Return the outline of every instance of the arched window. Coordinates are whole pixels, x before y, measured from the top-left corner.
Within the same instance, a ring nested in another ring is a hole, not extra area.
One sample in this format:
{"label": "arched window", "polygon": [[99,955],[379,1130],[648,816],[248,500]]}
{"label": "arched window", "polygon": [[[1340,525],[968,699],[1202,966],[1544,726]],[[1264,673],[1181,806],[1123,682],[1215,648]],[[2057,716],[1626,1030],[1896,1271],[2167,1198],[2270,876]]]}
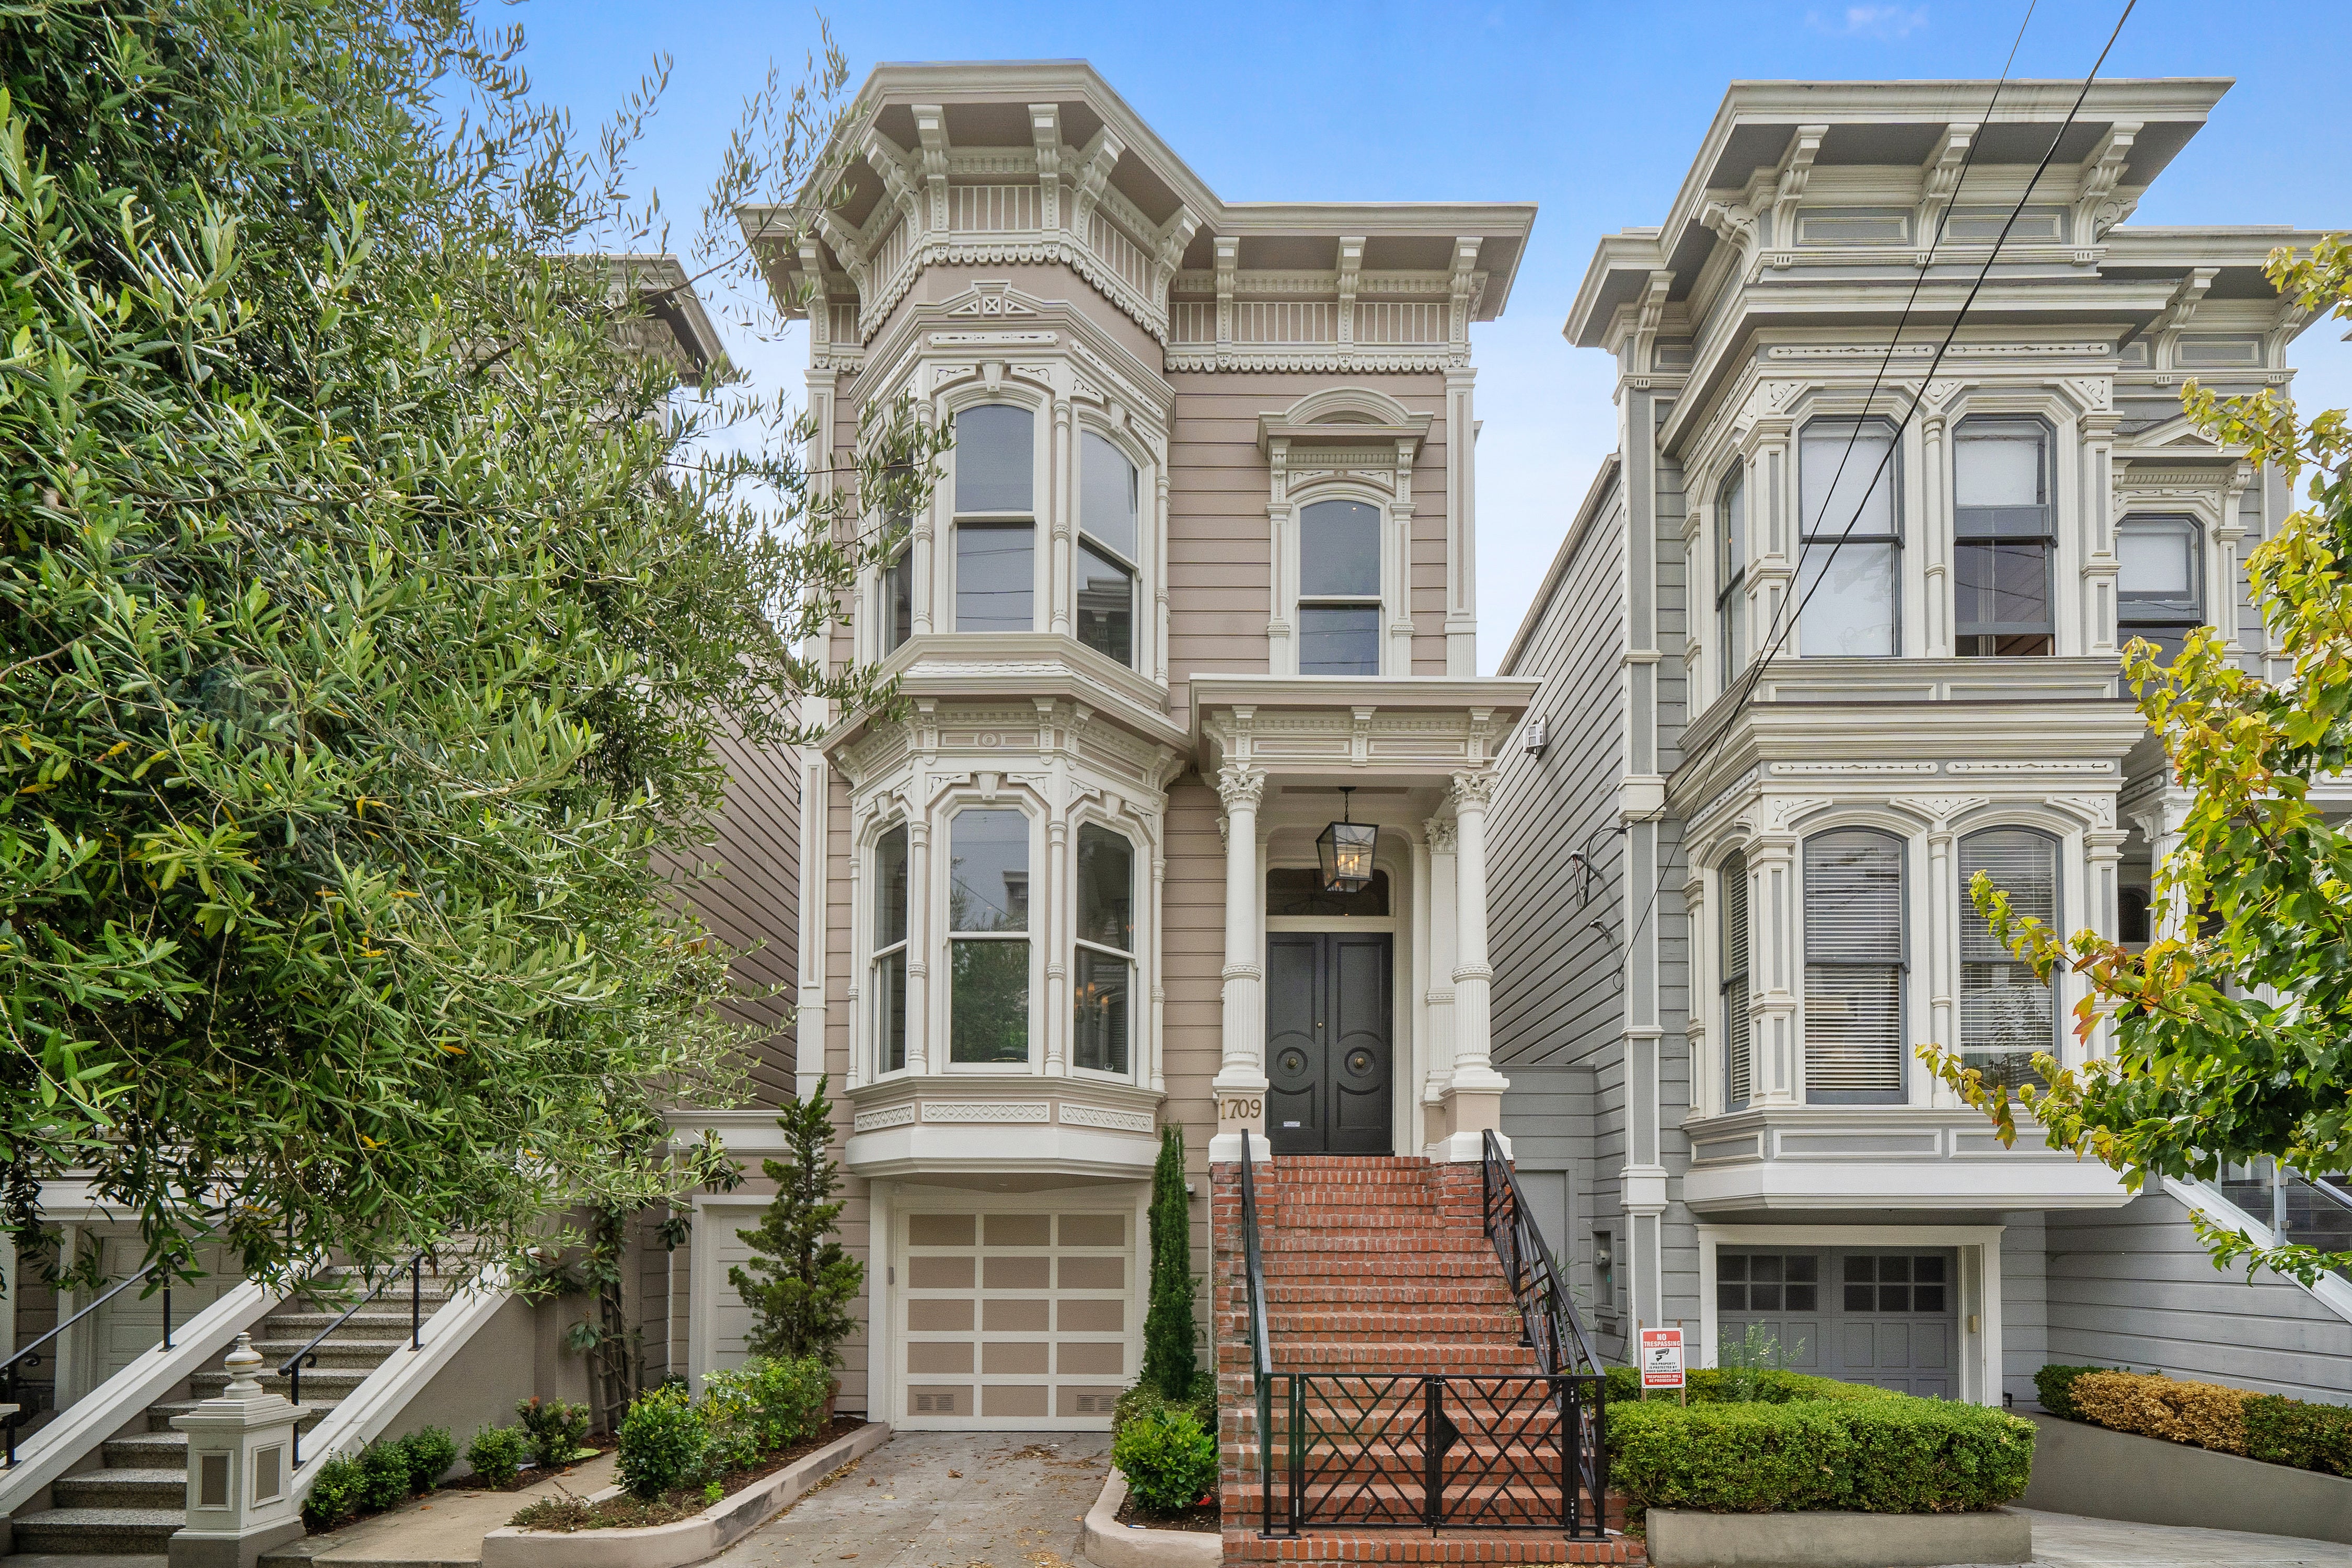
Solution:
{"label": "arched window", "polygon": [[1895,426],[1885,419],[1817,418],[1805,425],[1800,441],[1801,565],[1798,585],[1800,656],[1891,656],[1899,652],[1900,485]]}
{"label": "arched window", "polygon": [[1719,647],[1719,688],[1727,691],[1744,665],[1746,658],[1746,595],[1747,514],[1744,494],[1744,465],[1736,464],[1719,490],[1717,510],[1717,631]]}
{"label": "arched window", "polygon": [[1089,431],[1081,437],[1079,518],[1074,625],[1077,640],[1125,666],[1134,665],[1137,586],[1139,559],[1139,472],[1109,440]]}
{"label": "arched window", "polygon": [[1736,853],[1724,862],[1718,873],[1721,894],[1721,1001],[1725,1068],[1725,1110],[1733,1111],[1744,1106],[1752,1095],[1752,1043],[1749,976],[1750,958],[1748,885],[1744,855]]}
{"label": "arched window", "polygon": [[1380,509],[1362,502],[1337,500],[1317,502],[1302,509],[1299,528],[1299,673],[1303,676],[1380,675],[1380,657],[1382,584]]}
{"label": "arched window", "polygon": [[956,416],[953,454],[955,510],[955,626],[958,631],[1029,631],[1034,628],[1034,415],[1026,408],[1004,405],[985,405],[964,409]]}
{"label": "arched window", "polygon": [[1897,1103],[1903,1099],[1905,1050],[1903,994],[1906,965],[1902,843],[1889,834],[1865,829],[1844,829],[1817,835],[1804,843],[1804,1043],[1807,1099],[1817,1103]]}
{"label": "arched window", "polygon": [[2052,574],[2055,540],[2048,426],[2037,418],[1974,416],[1961,421],[1955,440],[1955,539],[1956,652],[1964,657],[2048,656],[2054,651]]}
{"label": "arched window", "polygon": [[1976,907],[1969,887],[1982,870],[2007,897],[2016,917],[2033,916],[2054,930],[2058,921],[2058,864],[2056,841],[2042,833],[2022,828],[1994,828],[1969,834],[1959,842],[1960,1043],[1964,1065],[1978,1068],[1987,1083],[2011,1087],[2042,1081],[2031,1061],[2034,1052],[2057,1052],[2059,1037],[2054,973],[2046,982],[1999,941]]}
{"label": "arched window", "polygon": [[950,955],[950,1062],[959,1064],[1025,1063],[1030,1058],[1029,820],[1018,808],[978,807],[960,811],[950,822],[948,907]]}
{"label": "arched window", "polygon": [[907,946],[908,929],[908,834],[903,823],[886,831],[877,839],[873,854],[874,922],[871,995],[875,1023],[875,1053],[878,1072],[898,1071],[907,1066]]}
{"label": "arched window", "polygon": [[2168,662],[2179,655],[2189,629],[2207,622],[2202,598],[2201,542],[2199,526],[2188,517],[2126,517],[2118,530],[2118,642],[2140,637],[2157,644],[2162,658]]}
{"label": "arched window", "polygon": [[1089,823],[1079,827],[1076,850],[1077,914],[1073,967],[1075,1016],[1071,1061],[1077,1068],[1119,1075],[1129,1071],[1135,955],[1134,929],[1134,848],[1128,839],[1109,828]]}

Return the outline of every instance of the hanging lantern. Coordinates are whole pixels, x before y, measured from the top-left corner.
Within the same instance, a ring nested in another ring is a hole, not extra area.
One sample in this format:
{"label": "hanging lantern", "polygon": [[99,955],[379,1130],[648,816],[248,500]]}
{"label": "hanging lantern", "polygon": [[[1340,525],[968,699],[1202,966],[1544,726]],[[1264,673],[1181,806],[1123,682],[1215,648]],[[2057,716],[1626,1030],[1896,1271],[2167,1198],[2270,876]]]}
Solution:
{"label": "hanging lantern", "polygon": [[1369,886],[1373,877],[1373,859],[1378,830],[1374,825],[1353,825],[1349,814],[1351,788],[1342,787],[1343,820],[1328,824],[1317,841],[1323,890],[1335,893],[1352,894]]}

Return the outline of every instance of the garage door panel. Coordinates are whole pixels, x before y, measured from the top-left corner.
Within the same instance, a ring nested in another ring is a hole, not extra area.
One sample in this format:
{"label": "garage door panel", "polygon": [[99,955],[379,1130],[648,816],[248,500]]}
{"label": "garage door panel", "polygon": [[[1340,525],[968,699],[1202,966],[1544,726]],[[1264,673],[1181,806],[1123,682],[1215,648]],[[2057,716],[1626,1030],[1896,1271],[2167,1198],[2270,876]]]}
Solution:
{"label": "garage door panel", "polygon": [[1717,1328],[1733,1350],[1755,1334],[1758,1351],[1768,1338],[1779,1353],[1767,1359],[1785,1367],[1916,1394],[1956,1396],[1958,1346],[1957,1260],[1948,1251],[1871,1248],[1738,1248],[1717,1252]]}
{"label": "garage door panel", "polygon": [[1059,1260],[1059,1286],[1064,1289],[1119,1290],[1126,1286],[1126,1258],[1116,1257],[1064,1256]]}
{"label": "garage door panel", "polygon": [[984,1258],[982,1276],[985,1286],[991,1289],[1042,1289],[1052,1286],[1052,1260],[1048,1256],[989,1256]]}
{"label": "garage door panel", "polygon": [[1118,1247],[1125,1246],[1126,1216],[1120,1214],[1063,1215],[1058,1218],[1059,1242],[1063,1247]]}
{"label": "garage door panel", "polygon": [[1090,1375],[1118,1375],[1125,1371],[1124,1345],[1117,1342],[1064,1342],[1057,1346],[1056,1372]]}
{"label": "garage door panel", "polygon": [[973,1301],[966,1299],[910,1300],[907,1306],[908,1330],[917,1332],[970,1332],[973,1327]]}
{"label": "garage door panel", "polygon": [[1011,1385],[992,1384],[982,1386],[982,1416],[993,1418],[1043,1417],[1049,1413],[1048,1388],[1045,1385]]}
{"label": "garage door panel", "polygon": [[910,1416],[924,1415],[969,1416],[974,1413],[971,1388],[968,1385],[909,1384],[907,1394],[907,1414]]}
{"label": "garage door panel", "polygon": [[960,1342],[929,1342],[913,1343],[908,1346],[907,1362],[908,1373],[931,1374],[943,1373],[969,1373],[972,1372],[972,1345],[969,1341]]}
{"label": "garage door panel", "polygon": [[1052,1302],[1045,1299],[988,1300],[982,1305],[982,1327],[992,1332],[1038,1333],[1049,1330]]}
{"label": "garage door panel", "polygon": [[1113,1411],[1123,1388],[1108,1385],[1089,1387],[1063,1384],[1059,1390],[1056,1415],[1063,1417],[1109,1415]]}
{"label": "garage door panel", "polygon": [[974,1258],[968,1257],[918,1257],[909,1259],[908,1280],[910,1288],[923,1289],[971,1289],[974,1283]]}
{"label": "garage door panel", "polygon": [[970,1247],[975,1244],[976,1216],[966,1215],[920,1215],[909,1216],[910,1244],[919,1247]]}
{"label": "garage door panel", "polygon": [[1005,1342],[989,1341],[982,1344],[982,1371],[993,1374],[1035,1375],[1048,1373],[1051,1345],[1045,1342]]}
{"label": "garage door panel", "polygon": [[1051,1215],[1024,1214],[1021,1215],[991,1215],[986,1217],[985,1241],[988,1247],[1045,1247],[1051,1245]]}
{"label": "garage door panel", "polygon": [[1126,1301],[1119,1300],[1066,1299],[1056,1304],[1056,1327],[1063,1331],[1105,1333],[1123,1333],[1126,1327]]}

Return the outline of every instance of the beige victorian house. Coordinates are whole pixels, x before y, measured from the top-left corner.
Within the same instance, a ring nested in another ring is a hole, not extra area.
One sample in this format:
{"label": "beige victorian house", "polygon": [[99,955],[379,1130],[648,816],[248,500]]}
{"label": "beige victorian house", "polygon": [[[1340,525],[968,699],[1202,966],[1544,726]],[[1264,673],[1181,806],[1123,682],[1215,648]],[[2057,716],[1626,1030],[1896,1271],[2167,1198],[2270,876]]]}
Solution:
{"label": "beige victorian house", "polygon": [[[768,258],[779,298],[808,317],[814,467],[838,463],[869,407],[904,398],[956,433],[944,479],[894,559],[869,574],[826,657],[882,662],[908,700],[902,716],[836,711],[803,763],[798,1066],[803,1087],[824,1073],[840,1108],[850,1244],[868,1263],[865,1335],[851,1345],[842,1404],[907,1426],[1098,1428],[1138,1368],[1146,1278],[1143,1215],[1160,1128],[1181,1124],[1197,1176],[1251,1133],[1259,1152],[1474,1157],[1507,1087],[1489,1064],[1484,824],[1494,765],[1536,682],[1476,678],[1471,327],[1501,312],[1535,214],[1525,205],[1223,202],[1083,63],[885,66],[844,125],[847,195],[794,250]],[[684,1369],[698,1373],[740,1357],[745,1317],[724,1277],[761,1196],[751,1188],[697,1201]],[[1340,818],[1377,826],[1370,881],[1346,895],[1324,890],[1316,840]],[[700,1116],[748,1156],[773,1136],[769,1112]]]}

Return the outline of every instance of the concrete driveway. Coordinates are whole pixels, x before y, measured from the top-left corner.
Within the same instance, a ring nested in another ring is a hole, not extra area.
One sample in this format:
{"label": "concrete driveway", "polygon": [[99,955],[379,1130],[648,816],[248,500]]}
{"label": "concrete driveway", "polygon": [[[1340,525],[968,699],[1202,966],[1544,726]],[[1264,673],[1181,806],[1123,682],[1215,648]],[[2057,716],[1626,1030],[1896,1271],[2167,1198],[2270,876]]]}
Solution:
{"label": "concrete driveway", "polygon": [[1108,1475],[1108,1434],[903,1433],[895,1436],[843,1479],[812,1495],[714,1561],[738,1568],[1065,1568],[1076,1552],[1080,1523]]}

